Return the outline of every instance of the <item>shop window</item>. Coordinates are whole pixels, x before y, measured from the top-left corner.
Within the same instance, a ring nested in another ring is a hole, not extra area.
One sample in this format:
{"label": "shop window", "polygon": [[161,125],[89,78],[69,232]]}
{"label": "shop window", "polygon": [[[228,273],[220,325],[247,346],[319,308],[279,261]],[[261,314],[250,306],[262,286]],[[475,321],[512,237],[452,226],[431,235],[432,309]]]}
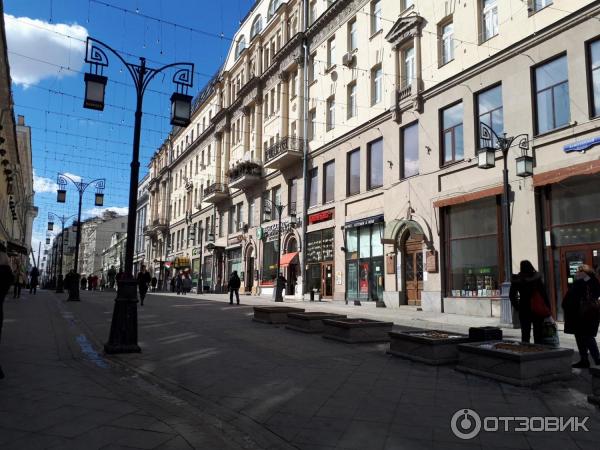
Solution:
{"label": "shop window", "polygon": [[[481,92],[477,96],[477,107],[479,120],[477,124],[477,134],[479,142],[479,148],[482,148],[491,143],[483,141],[480,137],[480,123],[483,123],[490,127],[498,136],[502,136],[504,130],[503,117],[502,86],[499,85]],[[494,138],[493,146],[498,145],[494,136]]]}
{"label": "shop window", "polygon": [[600,39],[589,44],[588,48],[589,74],[591,99],[591,107],[592,117],[596,117],[600,116]]}
{"label": "shop window", "polygon": [[374,189],[383,186],[383,139],[381,138],[368,144],[367,189]]}
{"label": "shop window", "polygon": [[501,251],[498,233],[498,225],[501,213],[497,197],[493,197],[458,205],[451,206],[445,209],[447,268],[446,277],[447,295],[457,297],[483,297],[498,296],[500,292],[500,259]]}
{"label": "shop window", "polygon": [[401,160],[401,178],[404,179],[419,174],[419,157],[418,134],[419,125],[418,122],[401,129],[401,147],[402,151]]}
{"label": "shop window", "polygon": [[463,104],[461,102],[442,110],[442,135],[443,163],[448,163],[462,160],[464,156],[463,129]]}
{"label": "shop window", "polygon": [[349,196],[354,195],[360,193],[360,149],[355,149],[347,154],[347,195]]}
{"label": "shop window", "polygon": [[265,242],[263,246],[263,254],[262,277],[262,281],[268,283],[273,283],[276,277],[277,273],[277,260],[278,252],[276,248],[276,242]]}
{"label": "shop window", "polygon": [[335,161],[331,161],[323,165],[323,203],[326,203],[334,201],[335,195]]}
{"label": "shop window", "polygon": [[536,123],[537,133],[540,134],[559,128],[568,124],[570,120],[569,92],[568,80],[567,56],[562,56],[536,68],[535,73],[536,113],[537,120]]}
{"label": "shop window", "polygon": [[384,226],[382,222],[346,229],[346,296],[349,301],[357,300],[378,301],[382,300],[384,286],[383,263],[383,245],[381,241]]}

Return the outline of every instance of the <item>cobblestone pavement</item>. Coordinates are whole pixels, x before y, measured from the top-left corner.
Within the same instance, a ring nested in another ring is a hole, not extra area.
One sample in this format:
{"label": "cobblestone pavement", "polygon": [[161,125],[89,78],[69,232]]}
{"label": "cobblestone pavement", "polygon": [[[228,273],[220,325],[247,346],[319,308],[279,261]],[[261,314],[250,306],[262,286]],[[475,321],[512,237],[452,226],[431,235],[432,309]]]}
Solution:
{"label": "cobblestone pavement", "polygon": [[[597,449],[600,441],[600,413],[585,401],[591,385],[588,371],[576,371],[572,380],[547,384],[535,389],[520,388],[455,371],[452,367],[432,367],[388,356],[385,344],[348,345],[251,321],[253,303],[269,303],[267,299],[242,297],[242,306],[228,306],[224,296],[150,294],[139,311],[139,341],[143,353],[108,357],[97,353],[108,336],[114,296],[112,292],[82,292],[82,303],[69,303],[52,293],[42,292],[37,298],[25,297],[18,303],[9,299],[6,309],[7,320],[0,358],[8,377],[0,383],[0,448],[117,448],[121,446],[143,448],[233,448],[368,449],[501,449]],[[482,416],[588,416],[589,433],[485,432],[466,442],[455,437],[450,428],[451,417],[458,409],[471,408]],[[464,329],[467,318],[439,318],[427,321],[414,310],[394,322],[415,327],[415,317],[432,328]],[[303,303],[307,310],[343,308],[351,315],[398,314],[402,311],[347,307],[343,305]]]}

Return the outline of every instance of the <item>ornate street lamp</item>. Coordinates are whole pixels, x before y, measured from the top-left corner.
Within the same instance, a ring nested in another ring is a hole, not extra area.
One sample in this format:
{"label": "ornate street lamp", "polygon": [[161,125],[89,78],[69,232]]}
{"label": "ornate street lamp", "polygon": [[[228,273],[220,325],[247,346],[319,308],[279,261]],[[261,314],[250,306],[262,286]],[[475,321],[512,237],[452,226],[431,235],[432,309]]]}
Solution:
{"label": "ornate street lamp", "polygon": [[133,264],[136,228],[137,200],[137,192],[139,177],[139,158],[143,97],[149,84],[156,75],[168,69],[178,67],[171,79],[177,88],[171,98],[171,125],[185,126],[190,123],[192,98],[188,94],[188,89],[193,86],[194,63],[178,63],[168,64],[157,69],[146,67],[146,58],[140,57],[139,64],[129,63],[115,50],[106,44],[91,37],[87,37],[85,62],[90,63],[90,70],[85,79],[86,85],[86,95],[83,107],[94,109],[102,109],[106,82],[102,71],[109,65],[107,51],[117,57],[129,72],[133,80],[136,92],[136,104],[129,192],[127,234],[124,269],[125,276],[119,281],[117,296],[114,307],[109,341],[104,346],[106,353],[125,353],[141,351],[137,343],[137,284],[133,276]]}
{"label": "ornate street lamp", "polygon": [[49,221],[48,224],[48,229],[49,231],[53,231],[54,223],[55,222]]}
{"label": "ornate street lamp", "polygon": [[57,202],[60,203],[65,203],[66,199],[66,190],[64,189],[58,189],[57,192]]}
{"label": "ornate street lamp", "polygon": [[504,281],[501,286],[501,323],[507,325],[514,326],[512,314],[512,308],[509,297],[512,272],[512,259],[510,215],[510,189],[507,160],[508,153],[514,142],[517,141],[523,155],[517,159],[517,175],[526,176],[533,174],[533,162],[531,157],[527,156],[529,148],[529,135],[525,134],[509,137],[504,132],[501,137],[486,123],[480,122],[480,137],[481,149],[478,155],[478,167],[487,169],[495,166],[495,151],[500,149],[503,160],[503,196],[502,200],[503,222],[503,232],[504,274]]}
{"label": "ornate street lamp", "polygon": [[[63,259],[65,242],[64,241],[65,225],[70,219],[75,217],[75,215],[67,216],[60,216],[49,211],[48,216],[48,229],[51,230],[53,229],[54,220],[60,221],[61,225],[61,235],[60,254],[60,258],[59,265],[60,269],[58,278],[56,286],[56,293],[63,293],[63,281],[62,276]],[[47,244],[49,244],[49,239],[47,239]]]}

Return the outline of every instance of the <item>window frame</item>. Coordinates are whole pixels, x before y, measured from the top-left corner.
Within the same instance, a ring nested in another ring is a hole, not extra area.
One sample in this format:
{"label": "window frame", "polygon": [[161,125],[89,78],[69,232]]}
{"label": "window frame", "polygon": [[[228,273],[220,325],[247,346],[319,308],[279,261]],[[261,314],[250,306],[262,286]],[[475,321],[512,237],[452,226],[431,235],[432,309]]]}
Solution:
{"label": "window frame", "polygon": [[[367,191],[373,190],[381,187],[385,184],[384,175],[384,141],[383,137],[380,137],[371,141],[367,143]],[[381,158],[382,162],[380,170],[381,170],[381,184],[375,185],[372,184],[372,180],[373,176],[372,171],[373,167],[372,160],[372,149],[374,144],[380,142],[381,142]]]}
{"label": "window frame", "polygon": [[378,62],[371,70],[371,106],[377,105],[377,104],[382,102],[383,98],[383,77],[382,64]]}
{"label": "window frame", "polygon": [[351,119],[357,116],[357,108],[356,95],[357,85],[356,81],[353,81],[347,84],[347,119]]}
{"label": "window frame", "polygon": [[419,161],[419,121],[415,119],[415,121],[408,123],[400,128],[400,179],[405,180],[412,177],[419,176],[420,168],[417,169],[417,173],[410,175],[406,176],[405,171],[405,164],[406,160],[405,155],[405,143],[404,134],[405,130],[416,125],[417,129],[417,161]]}
{"label": "window frame", "polygon": [[[531,87],[532,99],[531,103],[533,110],[533,124],[534,136],[539,136],[548,134],[562,129],[569,126],[571,119],[571,112],[570,101],[569,104],[569,122],[563,125],[541,132],[540,133],[538,119],[539,118],[537,96],[538,98],[537,81],[537,69],[538,69],[559,59],[564,57],[566,58],[567,78],[567,87],[569,82],[568,63],[568,53],[563,51],[544,60],[535,65],[530,67],[531,75]],[[563,82],[544,88],[542,92],[552,88],[552,107],[553,115],[552,119],[554,124],[555,117],[554,96],[554,88],[565,82]],[[570,92],[569,90],[569,101],[570,99]]]}
{"label": "window frame", "polygon": [[[328,161],[323,164],[322,189],[322,204],[331,203],[335,201],[335,159],[333,159]],[[327,170],[331,167],[333,167],[333,184],[331,188],[332,189],[331,193],[331,197],[329,200],[327,195],[329,192],[327,189],[327,185],[328,175]]]}
{"label": "window frame", "polygon": [[481,29],[480,36],[480,44],[484,43],[490,40],[499,34],[499,19],[498,4],[498,0],[491,0],[494,2],[494,6],[489,8],[492,12],[495,8],[496,26],[495,32],[493,35],[487,36],[486,31],[486,11],[485,0],[479,0],[480,18],[480,25]]}
{"label": "window frame", "polygon": [[326,132],[332,131],[335,127],[335,95],[331,95],[331,96],[327,98],[326,105]]}
{"label": "window frame", "polygon": [[347,44],[348,52],[355,52],[358,48],[358,36],[357,21],[357,17],[355,16],[348,22],[347,29]]}
{"label": "window frame", "polygon": [[327,70],[330,70],[336,66],[336,38],[335,33],[334,35],[330,37],[327,41]]}
{"label": "window frame", "polygon": [[[479,96],[493,89],[500,87],[501,93],[502,106],[489,111],[484,114],[489,114],[500,109],[502,110],[502,121],[503,129],[499,136],[504,130],[504,101],[503,95],[504,91],[503,88],[502,81],[498,81],[474,93],[474,117],[475,121],[474,125],[475,137],[475,156],[481,148],[480,125],[481,120],[481,116],[479,102]],[[495,132],[498,134],[498,130],[493,130]],[[492,129],[493,129],[493,124],[491,121],[492,125]]]}
{"label": "window frame", "polygon": [[[370,28],[370,35],[373,36],[378,33],[382,31],[383,27],[382,4],[382,0],[372,0],[370,6],[370,15],[371,19]],[[379,13],[379,15],[376,14]]]}
{"label": "window frame", "polygon": [[[319,189],[318,174],[318,167],[314,167],[308,170],[308,179],[307,181],[309,184],[307,191],[308,195],[307,204],[309,208],[315,207],[319,205],[318,193]],[[315,194],[315,202],[311,204],[311,200],[313,189]]]}
{"label": "window frame", "polygon": [[[443,20],[438,26],[439,31],[439,49],[440,53],[439,66],[441,67],[455,60],[455,52],[454,25],[453,16],[451,15]],[[445,38],[444,29],[449,26],[452,26],[451,43],[451,58],[447,60],[445,58]]]}
{"label": "window frame", "polygon": [[[361,186],[360,179],[361,181],[360,164],[360,154],[362,148],[358,147],[351,150],[346,153],[346,196],[349,197],[355,195],[360,194],[361,190]],[[358,183],[357,190],[354,192],[351,191],[351,175],[350,177],[351,171],[351,159],[354,154],[358,154]]]}
{"label": "window frame", "polygon": [[591,119],[600,118],[600,103],[595,105],[593,78],[593,72],[598,70],[598,75],[600,78],[600,65],[595,69],[592,68],[592,55],[591,48],[594,43],[600,46],[600,35],[598,35],[593,38],[588,40],[584,43],[586,51],[585,53],[586,61],[586,79],[588,94],[588,100],[589,118]]}
{"label": "window frame", "polygon": [[[463,99],[460,99],[443,107],[439,111],[439,137],[440,159],[440,167],[442,167],[464,161],[464,151],[465,147],[464,142],[464,103]],[[463,104],[463,116],[460,124],[463,128],[463,155],[462,159],[456,159],[456,150],[455,128],[460,125],[455,125],[447,129],[444,128],[444,111],[445,111],[458,105]],[[445,141],[444,137],[446,131],[452,129],[453,139],[452,159],[445,162],[445,149],[444,145]]]}

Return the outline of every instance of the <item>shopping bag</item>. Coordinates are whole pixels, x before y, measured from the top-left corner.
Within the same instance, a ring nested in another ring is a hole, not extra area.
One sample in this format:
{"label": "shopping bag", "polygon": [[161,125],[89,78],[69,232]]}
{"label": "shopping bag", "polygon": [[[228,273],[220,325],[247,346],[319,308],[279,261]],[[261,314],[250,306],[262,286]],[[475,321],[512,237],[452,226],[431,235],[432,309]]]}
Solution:
{"label": "shopping bag", "polygon": [[542,340],[541,344],[555,348],[558,348],[560,345],[557,325],[552,317],[548,317],[544,319],[542,326]]}

